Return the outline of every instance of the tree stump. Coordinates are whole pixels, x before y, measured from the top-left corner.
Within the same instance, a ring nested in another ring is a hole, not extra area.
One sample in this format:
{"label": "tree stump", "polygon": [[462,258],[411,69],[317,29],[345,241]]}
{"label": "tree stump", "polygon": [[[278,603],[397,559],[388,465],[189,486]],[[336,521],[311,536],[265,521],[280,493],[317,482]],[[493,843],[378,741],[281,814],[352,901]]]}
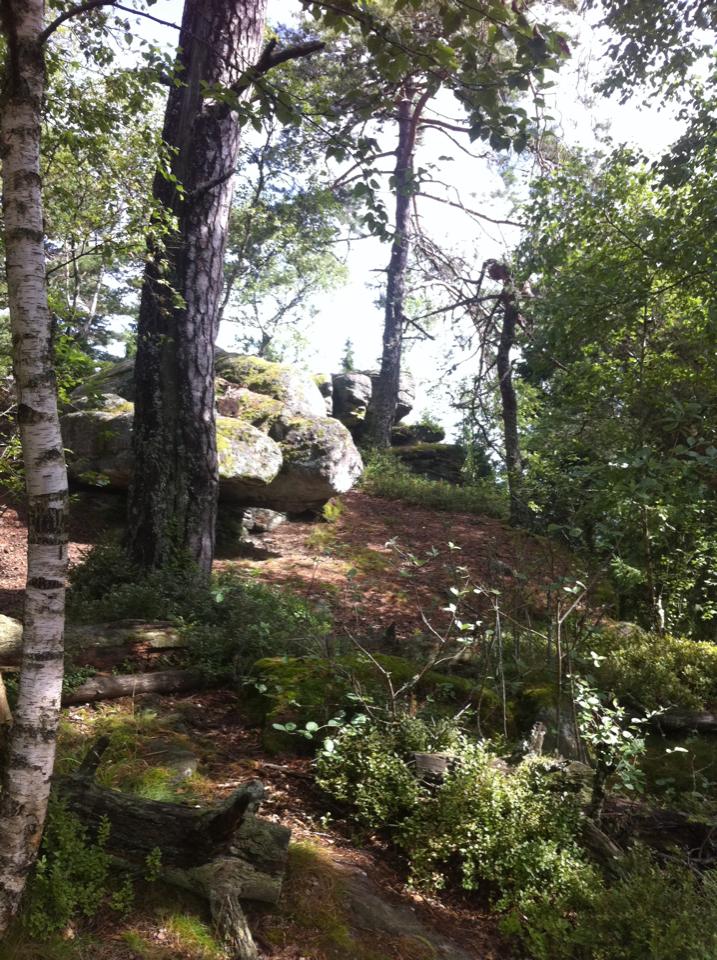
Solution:
{"label": "tree stump", "polygon": [[103,737],[93,746],[76,774],[56,780],[58,793],[70,809],[95,833],[106,817],[111,826],[106,848],[111,853],[136,865],[143,864],[149,854],[161,853],[160,875],[165,881],[208,899],[217,933],[238,960],[257,960],[258,955],[240,903],[243,899],[275,904],[280,896],[291,830],[256,816],[266,791],[259,780],[251,780],[244,784],[219,806],[204,809],[144,799],[98,786],[94,781],[94,774],[109,740]]}

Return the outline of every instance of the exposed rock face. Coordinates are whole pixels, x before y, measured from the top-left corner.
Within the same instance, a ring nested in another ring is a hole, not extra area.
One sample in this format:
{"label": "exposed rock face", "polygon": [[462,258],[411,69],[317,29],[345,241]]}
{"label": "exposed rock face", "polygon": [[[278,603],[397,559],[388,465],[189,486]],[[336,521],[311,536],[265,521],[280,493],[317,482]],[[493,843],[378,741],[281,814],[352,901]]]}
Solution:
{"label": "exposed rock face", "polygon": [[414,445],[404,446],[399,446],[392,448],[393,455],[400,459],[412,472],[432,480],[443,480],[452,484],[460,484],[463,480],[463,468],[466,458],[466,450],[459,445],[454,445],[438,443],[419,443]]}
{"label": "exposed rock face", "polygon": [[[369,412],[374,385],[379,373],[373,371],[338,373],[333,376],[333,416],[340,420],[350,428],[356,435],[360,434],[364,422]],[[396,412],[397,423],[412,411],[415,398],[415,386],[412,376],[402,372],[400,381]]]}
{"label": "exposed rock face", "polygon": [[361,373],[341,373],[333,376],[333,415],[350,428],[354,428],[364,423],[372,394],[372,381],[369,375]]}
{"label": "exposed rock face", "polygon": [[[326,400],[313,378],[296,369],[257,358],[224,354],[217,359],[217,440],[221,497],[237,504],[293,513],[321,507],[326,500],[353,487],[364,467],[347,427],[326,415]],[[131,361],[124,361],[94,377],[73,395],[71,408],[62,418],[63,439],[69,451],[68,467],[71,477],[77,481],[123,489],[129,485],[132,469],[131,439],[134,392]]]}

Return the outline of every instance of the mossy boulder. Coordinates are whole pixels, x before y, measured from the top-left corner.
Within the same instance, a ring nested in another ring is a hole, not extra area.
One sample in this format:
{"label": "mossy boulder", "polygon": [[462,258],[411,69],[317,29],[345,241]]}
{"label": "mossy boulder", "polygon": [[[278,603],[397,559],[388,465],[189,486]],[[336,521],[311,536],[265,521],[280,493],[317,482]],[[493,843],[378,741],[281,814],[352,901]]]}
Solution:
{"label": "mossy boulder", "polygon": [[[221,497],[244,506],[296,513],[320,509],[327,500],[352,488],[364,467],[349,431],[338,421],[326,415],[326,401],[314,380],[302,371],[259,358],[221,353],[216,362],[217,438]],[[98,374],[73,394],[69,410],[62,419],[63,438],[70,451],[67,463],[72,480],[126,490],[132,474],[133,361],[124,361]]]}
{"label": "mossy boulder", "polygon": [[[4,654],[14,656],[22,644],[23,627],[21,622],[11,617],[0,614],[0,658]],[[0,659],[0,663],[4,662]]]}
{"label": "mossy boulder", "polygon": [[287,412],[300,416],[317,417],[325,416],[326,410],[325,401],[311,376],[293,367],[250,356],[225,354],[219,357],[216,364],[216,373],[230,383],[256,393],[270,397],[281,402]]}
{"label": "mossy boulder", "polygon": [[270,437],[247,422],[226,417],[218,417],[216,429],[220,484],[222,495],[228,499],[243,501],[271,483],[277,475],[282,465],[282,453],[278,446]]}
{"label": "mossy boulder", "polygon": [[73,391],[71,400],[73,407],[81,397],[96,401],[89,405],[95,407],[99,406],[95,399],[104,394],[114,394],[127,401],[134,402],[135,397],[134,374],[134,358],[128,358],[106,367],[85,381]]}
{"label": "mossy boulder", "polygon": [[421,443],[435,444],[444,442],[445,436],[445,431],[442,427],[423,424],[396,424],[391,430],[391,445],[396,446],[411,446]]}
{"label": "mossy boulder", "polygon": [[73,479],[92,485],[127,489],[132,473],[132,457],[131,440],[133,416],[133,405],[123,400],[130,407],[119,412],[112,409],[85,409],[65,414],[61,420],[63,441],[67,451],[68,472]]}
{"label": "mossy boulder", "polygon": [[230,417],[247,422],[263,431],[268,432],[271,426],[284,410],[284,405],[278,400],[229,383],[221,378],[217,378],[216,385],[216,403],[217,413],[223,417]]}
{"label": "mossy boulder", "polygon": [[277,477],[262,494],[262,505],[286,512],[299,512],[309,509],[320,509],[327,500],[352,488],[362,473],[363,462],[348,430],[343,424],[332,418],[293,418],[280,418],[272,428],[271,435],[279,443],[283,456],[283,465]]}
{"label": "mossy boulder", "polygon": [[[359,654],[349,654],[334,659],[277,657],[261,659],[254,664],[251,673],[255,683],[248,685],[247,709],[252,719],[263,726],[263,743],[271,751],[311,749],[313,741],[275,729],[273,724],[294,723],[300,728],[310,721],[323,725],[342,711],[349,715],[358,711],[356,704],[348,695],[359,689],[377,704],[385,703],[387,692],[385,678],[368,658]],[[424,673],[413,691],[418,704],[431,700],[431,710],[437,714],[454,715],[463,705],[472,704],[480,710],[482,722],[490,728],[498,729],[500,717],[500,702],[496,694],[489,688],[482,689],[468,679],[431,670]],[[391,674],[394,688],[398,688],[421,672],[422,665],[401,657],[377,654],[376,661]]]}
{"label": "mossy boulder", "polygon": [[415,443],[391,448],[391,452],[412,472],[432,480],[440,480],[453,484],[460,484],[463,479],[462,471],[466,460],[466,451],[462,446],[442,443]]}

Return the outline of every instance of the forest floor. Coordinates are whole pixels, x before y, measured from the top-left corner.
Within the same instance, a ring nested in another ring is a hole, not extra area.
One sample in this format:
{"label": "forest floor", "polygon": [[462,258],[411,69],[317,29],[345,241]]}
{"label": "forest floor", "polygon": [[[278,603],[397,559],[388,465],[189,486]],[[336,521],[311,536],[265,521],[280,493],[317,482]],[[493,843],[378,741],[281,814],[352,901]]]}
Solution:
{"label": "forest floor", "polygon": [[[463,578],[520,599],[527,614],[544,606],[544,589],[566,570],[567,561],[551,543],[521,534],[494,519],[465,514],[444,513],[353,492],[342,499],[330,522],[287,521],[252,546],[217,561],[218,570],[232,564],[263,581],[285,586],[329,608],[338,632],[376,640],[375,646],[393,652],[409,652],[413,637],[426,630],[425,620],[440,627],[441,609],[450,597],[450,588]],[[268,786],[269,797],[261,813],[292,828],[294,843],[308,843],[327,865],[361,872],[385,900],[409,907],[424,925],[455,944],[456,954],[482,960],[511,956],[484,904],[455,891],[430,899],[407,889],[402,864],[379,836],[358,836],[355,828],[332,809],[313,783],[310,759],[287,754],[270,755],[262,748],[259,731],[248,726],[242,714],[240,697],[233,691],[215,691],[181,698],[154,697],[150,704],[159,717],[179,715],[199,761],[199,775],[188,783],[189,799],[213,802],[223,798],[242,781],[257,776]],[[73,960],[91,956],[103,960],[203,958],[204,954],[186,950],[149,904],[122,921],[101,916],[85,930],[94,945],[86,955],[78,938]],[[253,916],[262,955],[279,960],[342,960],[366,955],[349,948],[328,953],[312,924],[296,916],[296,904],[280,911],[284,928],[277,931],[276,917]],[[20,617],[25,568],[25,523],[10,506],[0,514],[0,613]],[[116,519],[119,500],[84,499],[72,508],[70,558],[74,564]],[[64,728],[84,744],[113,713],[133,719],[140,702],[118,701],[111,704],[65,710]],[[438,954],[403,947],[389,937],[374,955],[384,960],[418,960]],[[323,898],[320,871],[287,883],[287,897],[296,897],[298,882]],[[28,960],[50,955],[23,950],[7,955]]]}

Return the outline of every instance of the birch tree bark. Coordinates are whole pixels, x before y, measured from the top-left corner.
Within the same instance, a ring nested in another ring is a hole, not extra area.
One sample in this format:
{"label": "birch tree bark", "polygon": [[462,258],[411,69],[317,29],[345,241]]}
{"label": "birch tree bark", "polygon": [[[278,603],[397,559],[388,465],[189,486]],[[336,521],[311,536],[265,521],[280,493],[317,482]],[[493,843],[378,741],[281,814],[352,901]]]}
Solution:
{"label": "birch tree bark", "polygon": [[7,46],[0,114],[0,153],[2,157],[3,203],[7,282],[13,343],[14,373],[18,398],[18,417],[25,468],[28,509],[28,571],[25,597],[23,650],[19,692],[0,798],[0,938],[16,911],[42,836],[54,759],[63,670],[64,593],[67,558],[67,478],[58,417],[46,283],[40,168],[41,113],[45,80],[43,52],[44,0],[1,0],[2,28]]}
{"label": "birch tree bark", "polygon": [[218,479],[214,402],[214,357],[223,278],[223,263],[240,134],[238,116],[226,103],[212,97],[211,90],[233,88],[256,65],[264,28],[266,0],[185,0],[176,69],[177,83],[171,88],[166,108],[163,137],[167,147],[170,175],[158,171],[154,184],[154,200],[176,221],[169,233],[151,238],[140,307],[135,378],[136,393],[133,442],[135,470],[129,498],[129,547],[134,560],[147,569],[165,567],[182,554],[189,557],[208,576],[213,558]]}

